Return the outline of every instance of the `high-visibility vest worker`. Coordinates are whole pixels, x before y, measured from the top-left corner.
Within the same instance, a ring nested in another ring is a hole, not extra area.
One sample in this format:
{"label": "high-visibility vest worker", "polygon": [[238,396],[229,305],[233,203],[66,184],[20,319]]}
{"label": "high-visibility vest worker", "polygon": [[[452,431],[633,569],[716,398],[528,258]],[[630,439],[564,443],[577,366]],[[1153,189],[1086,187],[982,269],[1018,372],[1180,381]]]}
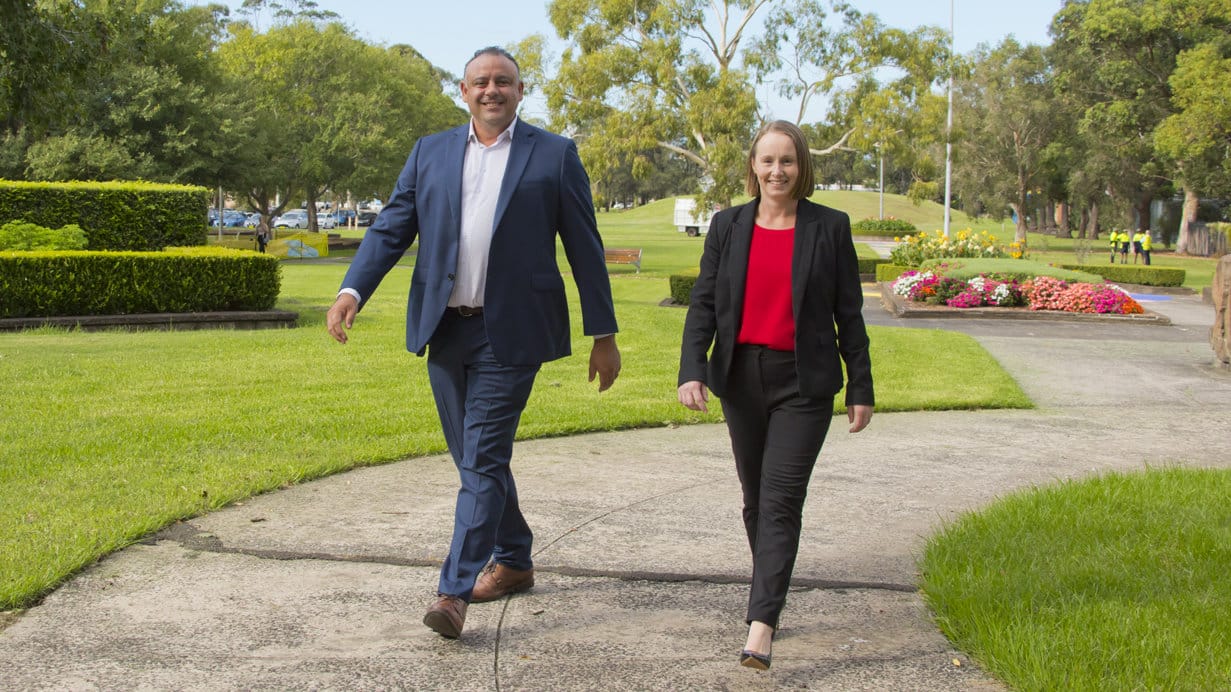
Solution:
{"label": "high-visibility vest worker", "polygon": [[1152,247],[1152,239],[1151,234],[1147,231],[1143,231],[1140,235],[1142,236],[1140,240],[1142,249],[1145,251],[1150,251]]}

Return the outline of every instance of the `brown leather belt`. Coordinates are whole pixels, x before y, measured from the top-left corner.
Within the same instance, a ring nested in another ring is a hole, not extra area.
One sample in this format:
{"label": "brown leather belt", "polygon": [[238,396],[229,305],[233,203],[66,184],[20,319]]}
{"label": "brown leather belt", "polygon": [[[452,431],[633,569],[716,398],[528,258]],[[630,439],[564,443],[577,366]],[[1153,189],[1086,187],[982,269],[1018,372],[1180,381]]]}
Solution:
{"label": "brown leather belt", "polygon": [[478,307],[464,306],[456,306],[449,309],[456,311],[461,317],[471,317],[481,315],[483,312],[483,307],[479,306]]}

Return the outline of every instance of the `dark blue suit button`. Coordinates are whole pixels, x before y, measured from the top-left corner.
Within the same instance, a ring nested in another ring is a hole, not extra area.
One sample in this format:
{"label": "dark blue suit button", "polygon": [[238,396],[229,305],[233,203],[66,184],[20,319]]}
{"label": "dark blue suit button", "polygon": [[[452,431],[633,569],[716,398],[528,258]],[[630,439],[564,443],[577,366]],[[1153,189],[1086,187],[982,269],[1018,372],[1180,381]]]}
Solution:
{"label": "dark blue suit button", "polygon": [[447,275],[447,277],[449,280],[453,280],[455,279],[455,275],[452,273],[451,273]]}

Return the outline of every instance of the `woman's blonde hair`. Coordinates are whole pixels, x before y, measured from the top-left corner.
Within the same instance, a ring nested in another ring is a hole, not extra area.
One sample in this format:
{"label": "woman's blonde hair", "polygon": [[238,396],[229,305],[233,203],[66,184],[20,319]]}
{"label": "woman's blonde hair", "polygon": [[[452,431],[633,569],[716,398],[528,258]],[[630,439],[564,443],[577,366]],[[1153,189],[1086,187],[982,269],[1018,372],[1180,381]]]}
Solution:
{"label": "woman's blonde hair", "polygon": [[776,120],[764,124],[753,139],[749,152],[746,165],[746,193],[752,197],[760,197],[760,187],[754,168],[757,145],[764,135],[774,132],[786,135],[793,141],[800,173],[790,192],[792,199],[799,200],[809,197],[814,190],[815,180],[811,154],[805,135],[798,126],[788,121]]}

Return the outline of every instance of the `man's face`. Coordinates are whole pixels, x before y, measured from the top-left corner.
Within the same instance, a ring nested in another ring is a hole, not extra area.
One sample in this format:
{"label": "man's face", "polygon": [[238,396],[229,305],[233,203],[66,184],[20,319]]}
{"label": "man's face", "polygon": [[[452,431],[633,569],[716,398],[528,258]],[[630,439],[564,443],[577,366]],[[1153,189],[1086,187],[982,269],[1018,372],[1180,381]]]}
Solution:
{"label": "man's face", "polygon": [[476,125],[476,129],[481,128],[488,134],[495,135],[507,128],[514,118],[524,90],[524,85],[513,62],[501,55],[483,54],[472,60],[467,67],[461,85],[462,96],[468,106]]}

